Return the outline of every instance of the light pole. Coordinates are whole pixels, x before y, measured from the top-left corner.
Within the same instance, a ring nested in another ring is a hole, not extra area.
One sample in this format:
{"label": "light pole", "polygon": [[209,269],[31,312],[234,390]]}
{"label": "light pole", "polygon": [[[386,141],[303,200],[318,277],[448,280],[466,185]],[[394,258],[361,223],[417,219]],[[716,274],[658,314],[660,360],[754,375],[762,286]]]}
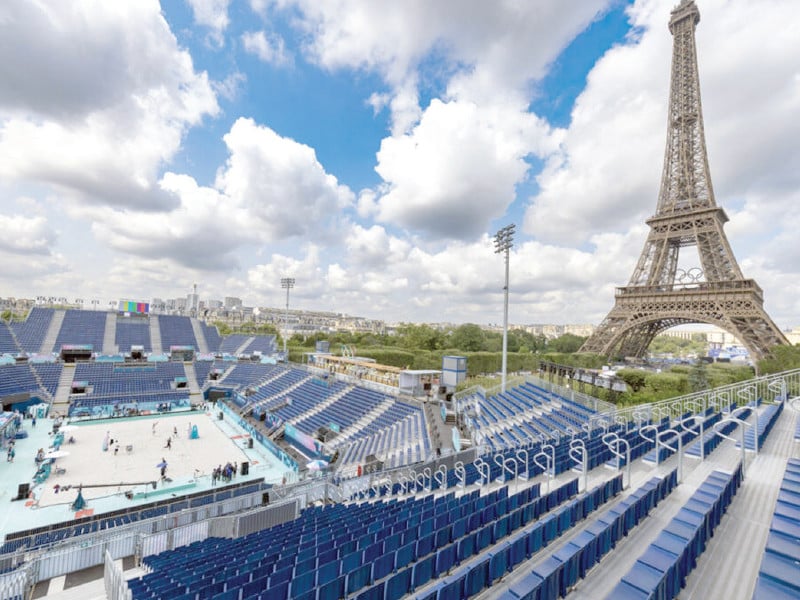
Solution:
{"label": "light pole", "polygon": [[505,270],[504,304],[503,338],[502,347],[502,375],[501,384],[502,392],[506,392],[507,367],[508,316],[509,278],[509,252],[513,245],[513,238],[515,230],[515,225],[511,224],[499,230],[495,236],[495,253],[499,254],[504,252]]}
{"label": "light pole", "polygon": [[283,346],[285,360],[288,362],[287,346],[288,324],[289,298],[290,291],[294,286],[295,282],[295,278],[287,278],[289,277],[280,279],[282,289],[286,289],[286,301],[285,324]]}

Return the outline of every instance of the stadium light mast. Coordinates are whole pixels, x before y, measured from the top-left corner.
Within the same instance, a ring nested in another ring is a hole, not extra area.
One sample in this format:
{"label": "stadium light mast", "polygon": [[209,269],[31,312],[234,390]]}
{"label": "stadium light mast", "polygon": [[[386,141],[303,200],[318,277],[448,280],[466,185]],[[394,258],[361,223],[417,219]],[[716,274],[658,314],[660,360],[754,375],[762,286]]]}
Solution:
{"label": "stadium light mast", "polygon": [[288,324],[289,299],[290,291],[295,286],[295,278],[289,278],[287,277],[280,280],[282,289],[286,289],[286,300],[285,323],[283,345],[284,355],[287,362],[288,362],[287,346]]}
{"label": "stadium light mast", "polygon": [[501,384],[502,392],[506,392],[507,372],[507,353],[508,331],[508,309],[509,287],[509,256],[510,250],[513,246],[513,238],[515,231],[515,224],[511,224],[497,231],[495,238],[495,253],[499,254],[504,253],[505,270],[504,303],[503,337],[502,348],[502,363]]}

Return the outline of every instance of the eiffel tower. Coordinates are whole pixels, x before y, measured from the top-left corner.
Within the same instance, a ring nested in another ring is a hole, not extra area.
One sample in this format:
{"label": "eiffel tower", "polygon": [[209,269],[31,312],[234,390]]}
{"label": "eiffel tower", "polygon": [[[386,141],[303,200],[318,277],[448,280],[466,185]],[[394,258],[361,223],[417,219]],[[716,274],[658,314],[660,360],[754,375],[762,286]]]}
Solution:
{"label": "eiffel tower", "polygon": [[[656,212],[647,222],[651,229],[628,286],[617,288],[614,306],[595,332],[582,346],[581,351],[625,357],[642,357],[655,336],[666,329],[687,323],[706,323],[715,325],[735,335],[756,359],[766,356],[774,345],[789,342],[763,309],[763,292],[754,280],[744,278],[723,230],[723,225],[728,219],[724,210],[716,204],[710,177],[704,133],[694,31],[701,15],[693,0],[683,0],[672,10],[669,27],[674,39],[673,48],[667,138],[661,185]],[[695,246],[700,266],[680,267],[678,258],[681,250]]]}

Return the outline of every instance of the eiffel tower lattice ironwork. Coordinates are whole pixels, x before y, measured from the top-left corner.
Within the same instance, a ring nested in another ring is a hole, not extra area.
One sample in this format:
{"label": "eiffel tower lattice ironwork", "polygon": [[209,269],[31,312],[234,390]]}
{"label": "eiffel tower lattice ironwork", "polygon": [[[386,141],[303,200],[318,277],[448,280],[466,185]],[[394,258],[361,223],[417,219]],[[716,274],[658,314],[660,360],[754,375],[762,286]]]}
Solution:
{"label": "eiffel tower lattice ironwork", "polygon": [[[669,28],[674,38],[668,116],[668,130],[661,185],[656,212],[647,222],[651,229],[628,286],[617,288],[613,308],[595,332],[584,344],[580,351],[620,356],[642,357],[655,336],[668,328],[689,323],[714,324],[735,335],[748,349],[753,358],[762,358],[775,345],[789,342],[763,309],[763,292],[754,280],[744,278],[723,230],[723,225],[728,219],[723,209],[716,204],[710,177],[704,133],[695,42],[695,29],[700,17],[698,9],[693,0],[683,0],[671,13]],[[679,268],[680,250],[696,246],[700,267]]]}

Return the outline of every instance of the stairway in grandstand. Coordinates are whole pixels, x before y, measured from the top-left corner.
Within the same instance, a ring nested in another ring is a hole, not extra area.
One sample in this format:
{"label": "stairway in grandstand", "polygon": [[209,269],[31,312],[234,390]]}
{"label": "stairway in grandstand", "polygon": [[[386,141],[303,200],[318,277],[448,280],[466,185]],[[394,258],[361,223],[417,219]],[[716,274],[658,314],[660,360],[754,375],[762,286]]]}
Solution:
{"label": "stairway in grandstand", "polygon": [[449,429],[441,418],[441,414],[437,407],[429,402],[423,403],[423,413],[425,420],[425,425],[429,431],[431,442],[435,448],[448,449],[453,449],[453,445],[452,436]]}
{"label": "stairway in grandstand", "polygon": [[[732,557],[722,551],[733,548],[748,548],[763,549],[767,544],[775,505],[781,491],[781,479],[787,464],[786,457],[797,456],[797,441],[793,439],[799,419],[796,410],[784,410],[780,416],[759,453],[748,466],[742,487],[727,514],[687,582],[685,589],[681,593],[681,598],[693,599],[714,598],[735,598],[745,592],[750,599],[750,586],[742,586],[742,581],[750,582],[756,580],[763,552],[740,553]],[[757,600],[761,597],[752,596]]]}
{"label": "stairway in grandstand", "polygon": [[160,330],[158,316],[154,315],[150,315],[149,319],[150,329],[150,335],[152,350],[152,354],[163,354]]}
{"label": "stairway in grandstand", "polygon": [[[725,598],[731,600],[750,600],[765,547],[773,515],[769,507],[774,507],[779,492],[780,476],[786,465],[786,457],[792,455],[792,433],[797,414],[789,409],[779,416],[773,429],[757,456],[747,456],[744,478],[735,499],[689,575],[680,594],[681,600],[701,600],[707,598]],[[632,535],[627,536],[601,563],[572,588],[566,598],[572,600],[614,599],[619,593],[620,580],[628,576],[668,524],[682,508],[702,480],[715,469],[733,470],[741,458],[741,450],[729,441],[716,451],[713,460],[684,462],[684,483]],[[513,576],[507,580],[510,589],[518,579]],[[675,456],[668,460],[674,465]],[[523,575],[530,573],[530,569],[524,570]],[[740,437],[738,430],[733,438]]]}
{"label": "stairway in grandstand", "polygon": [[[260,406],[267,404],[278,396],[284,396],[288,401],[288,394],[309,381],[310,378],[306,376],[286,387],[282,389],[280,393],[266,398],[257,404]],[[275,381],[281,377],[288,374],[291,372],[287,370],[272,378],[265,380],[265,383]],[[301,418],[305,418],[305,413],[302,413]],[[292,422],[297,422],[297,419],[293,419]],[[252,405],[249,409],[253,409]],[[228,376],[228,373],[224,374]]]}
{"label": "stairway in grandstand", "polygon": [[337,436],[333,441],[331,445],[332,448],[341,447],[350,440],[350,438],[362,431],[367,425],[375,420],[391,408],[393,400],[387,397],[373,409],[362,417],[344,432]]}
{"label": "stairway in grandstand", "polygon": [[54,310],[53,315],[39,351],[42,354],[47,354],[61,350],[54,348],[60,330],[65,317],[65,310]]}
{"label": "stairway in grandstand", "polygon": [[193,317],[190,321],[194,332],[194,335],[198,345],[197,350],[199,353],[206,354],[209,352],[208,345],[206,339],[205,334],[198,320]]}
{"label": "stairway in grandstand", "polygon": [[52,405],[52,412],[64,415],[68,414],[70,392],[75,373],[75,363],[65,363],[61,372],[56,393]]}
{"label": "stairway in grandstand", "polygon": [[237,356],[243,353],[248,346],[255,340],[255,337],[250,337],[246,339],[246,341],[237,348],[234,354],[235,355]]}
{"label": "stairway in grandstand", "polygon": [[190,392],[190,396],[198,395],[201,394],[201,390],[199,385],[198,385],[196,372],[195,370],[194,363],[184,362],[184,368]]}
{"label": "stairway in grandstand", "polygon": [[119,350],[116,344],[116,338],[117,316],[115,312],[108,312],[106,316],[106,322],[103,341],[102,354],[109,355],[117,353]]}
{"label": "stairway in grandstand", "polygon": [[[289,420],[289,424],[295,424],[320,412],[341,398],[352,390],[354,386],[346,386],[346,387],[317,404],[311,409],[303,413],[297,417]],[[307,382],[306,378],[285,389],[287,392],[292,390]]]}

